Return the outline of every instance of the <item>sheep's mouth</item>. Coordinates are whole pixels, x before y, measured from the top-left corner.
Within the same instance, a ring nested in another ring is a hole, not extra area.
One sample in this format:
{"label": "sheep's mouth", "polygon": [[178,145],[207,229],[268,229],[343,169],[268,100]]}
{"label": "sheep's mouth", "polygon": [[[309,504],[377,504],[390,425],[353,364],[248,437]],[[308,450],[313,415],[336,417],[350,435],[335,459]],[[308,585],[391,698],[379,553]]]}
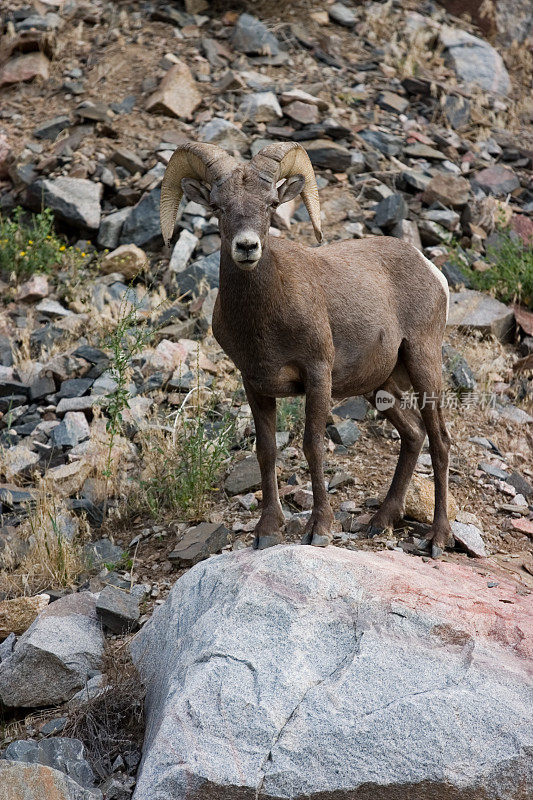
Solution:
{"label": "sheep's mouth", "polygon": [[248,259],[246,260],[235,260],[236,265],[240,268],[246,271],[250,271],[256,267],[258,260],[256,259]]}

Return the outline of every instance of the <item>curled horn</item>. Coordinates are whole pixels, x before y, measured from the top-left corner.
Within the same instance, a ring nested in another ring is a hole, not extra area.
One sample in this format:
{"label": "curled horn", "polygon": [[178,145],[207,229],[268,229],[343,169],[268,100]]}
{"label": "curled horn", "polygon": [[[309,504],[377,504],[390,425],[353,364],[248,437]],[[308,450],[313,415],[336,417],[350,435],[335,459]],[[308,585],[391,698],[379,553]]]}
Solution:
{"label": "curled horn", "polygon": [[183,193],[181,182],[183,178],[193,178],[211,185],[232,171],[237,164],[235,159],[216,145],[189,142],[177,147],[169,161],[166,169],[161,188],[160,219],[162,233],[165,243],[169,244],[173,234],[178,209]]}
{"label": "curled horn", "polygon": [[322,240],[319,195],[314,170],[308,155],[302,146],[297,143],[274,143],[263,148],[251,161],[251,166],[261,174],[270,179],[275,183],[283,178],[287,178],[299,174],[304,175],[305,183],[301,195],[310,217],[316,238],[319,244]]}

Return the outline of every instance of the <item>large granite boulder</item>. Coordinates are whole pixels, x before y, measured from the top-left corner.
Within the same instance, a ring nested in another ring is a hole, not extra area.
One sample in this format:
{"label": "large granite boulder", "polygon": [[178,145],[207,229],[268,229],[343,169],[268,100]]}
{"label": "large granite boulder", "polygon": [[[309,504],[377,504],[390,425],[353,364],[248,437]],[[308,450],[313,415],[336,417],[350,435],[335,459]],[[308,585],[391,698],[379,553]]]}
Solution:
{"label": "large granite boulder", "polygon": [[47,607],[37,618],[17,642],[11,654],[0,662],[0,706],[15,707],[42,707],[61,703],[71,698],[101,667],[104,643],[103,633],[96,612],[96,595],[87,592],[66,596]]}
{"label": "large granite boulder", "polygon": [[0,800],[102,800],[101,792],[95,789],[91,790],[82,787],[62,772],[44,765],[33,763],[29,764],[10,760],[0,760]]}
{"label": "large granite boulder", "polygon": [[166,800],[212,798],[219,800],[304,800],[482,800],[527,800],[533,789],[531,695],[526,674],[533,627],[530,599],[517,594],[515,586],[503,577],[495,587],[467,565],[426,563],[400,552],[377,553],[283,545],[260,552],[248,550],[213,557],[197,565],[177,581],[169,597],[132,643],[133,657],[147,685],[147,729],[135,800]]}

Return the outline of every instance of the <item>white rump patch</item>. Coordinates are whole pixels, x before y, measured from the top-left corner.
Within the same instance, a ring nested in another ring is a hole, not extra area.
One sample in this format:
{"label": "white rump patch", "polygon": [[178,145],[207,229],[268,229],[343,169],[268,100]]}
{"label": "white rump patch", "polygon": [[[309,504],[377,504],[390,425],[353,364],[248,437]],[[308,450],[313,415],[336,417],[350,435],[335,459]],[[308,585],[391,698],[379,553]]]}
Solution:
{"label": "white rump patch", "polygon": [[422,257],[432,272],[438,279],[442,286],[445,292],[446,296],[447,309],[446,312],[446,319],[448,319],[449,309],[449,299],[450,295],[448,282],[444,274],[425,256],[421,253]]}

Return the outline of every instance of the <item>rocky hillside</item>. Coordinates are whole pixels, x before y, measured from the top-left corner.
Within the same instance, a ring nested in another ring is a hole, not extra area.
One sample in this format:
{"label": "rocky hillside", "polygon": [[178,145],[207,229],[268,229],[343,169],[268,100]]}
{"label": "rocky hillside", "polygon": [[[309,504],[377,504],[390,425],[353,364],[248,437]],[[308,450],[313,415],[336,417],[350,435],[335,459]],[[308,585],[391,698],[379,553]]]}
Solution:
{"label": "rocky hillside", "polygon": [[[458,4],[409,1],[284,4],[271,3],[117,2],[70,0],[5,0],[0,13],[0,727],[12,782],[41,784],[26,761],[54,771],[60,798],[129,798],[133,790],[142,735],[141,692],[124,652],[133,631],[142,628],[185,570],[214,553],[248,548],[260,513],[261,493],[253,424],[238,373],[214,340],[210,326],[217,289],[220,239],[216,219],[195,203],[182,204],[171,248],[166,252],[159,230],[160,182],[175,145],[190,139],[216,143],[244,160],[272,141],[299,141],[316,168],[326,240],[391,235],[412,242],[442,270],[453,292],[444,354],[446,413],[452,438],[450,514],[456,545],[442,557],[463,581],[469,573],[491,590],[526,596],[533,586],[533,183],[533,120],[531,34],[521,0],[495,1],[491,17],[458,18]],[[427,447],[418,460],[404,526],[377,540],[365,539],[365,527],[390,482],[399,450],[396,432],[360,398],[349,398],[332,408],[326,436],[328,489],[336,515],[334,545],[354,551],[388,551],[421,566],[428,557],[423,535],[431,516],[432,468]],[[289,543],[299,541],[311,504],[309,472],[301,449],[303,404],[297,399],[278,403],[278,474]],[[293,201],[281,207],[270,234],[314,242],[305,206]],[[105,732],[102,720],[113,716],[115,729]]]}

